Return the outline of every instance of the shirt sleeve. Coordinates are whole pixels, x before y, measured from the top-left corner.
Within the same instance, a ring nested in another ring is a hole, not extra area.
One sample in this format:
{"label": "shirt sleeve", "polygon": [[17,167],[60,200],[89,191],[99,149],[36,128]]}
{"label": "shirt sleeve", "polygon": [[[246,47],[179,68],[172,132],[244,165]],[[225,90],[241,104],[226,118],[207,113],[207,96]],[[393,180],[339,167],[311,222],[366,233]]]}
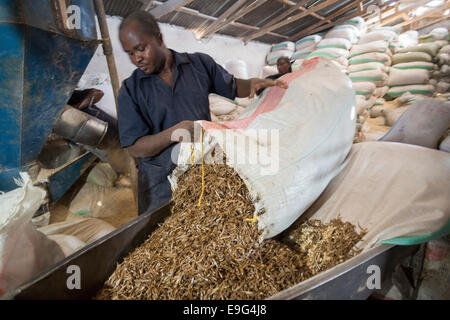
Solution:
{"label": "shirt sleeve", "polygon": [[146,122],[142,115],[138,105],[137,105],[132,97],[125,81],[124,81],[118,95],[118,123],[120,142],[121,147],[124,148],[131,146],[140,138],[151,133],[152,128],[151,125]]}
{"label": "shirt sleeve", "polygon": [[214,93],[232,100],[236,99],[237,93],[237,88],[236,81],[233,75],[232,75],[221,66],[213,60],[213,58],[206,54],[202,54],[201,58],[204,64],[208,70],[212,84],[210,88],[209,93]]}

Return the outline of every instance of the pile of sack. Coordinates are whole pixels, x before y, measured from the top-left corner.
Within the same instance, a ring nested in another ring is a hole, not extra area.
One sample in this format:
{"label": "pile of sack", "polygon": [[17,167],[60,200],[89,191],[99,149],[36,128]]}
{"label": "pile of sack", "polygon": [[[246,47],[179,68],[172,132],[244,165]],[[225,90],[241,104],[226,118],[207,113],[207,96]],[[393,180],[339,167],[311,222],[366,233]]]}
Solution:
{"label": "pile of sack", "polygon": [[324,37],[317,45],[314,51],[309,54],[306,59],[317,57],[325,57],[336,61],[342,68],[346,68],[348,65],[348,60],[352,46],[357,43],[360,37],[366,30],[366,25],[364,21],[360,16],[354,19],[345,21],[344,23],[337,25],[327,32]]}
{"label": "pile of sack", "polygon": [[277,60],[281,57],[285,56],[291,59],[295,51],[295,45],[293,42],[289,41],[285,41],[280,43],[279,43],[272,46],[271,49],[266,58],[266,61],[267,65],[271,66],[275,66],[277,64]]}

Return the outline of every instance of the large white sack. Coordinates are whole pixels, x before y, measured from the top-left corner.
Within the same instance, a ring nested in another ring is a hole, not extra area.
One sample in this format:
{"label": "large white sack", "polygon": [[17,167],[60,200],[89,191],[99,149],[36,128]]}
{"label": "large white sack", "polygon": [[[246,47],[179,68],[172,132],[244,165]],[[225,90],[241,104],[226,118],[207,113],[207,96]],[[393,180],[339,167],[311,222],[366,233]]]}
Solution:
{"label": "large white sack", "polygon": [[443,27],[438,27],[440,28],[436,28],[431,31],[430,34],[433,35],[436,40],[446,40],[449,34],[448,29]]}
{"label": "large white sack", "polygon": [[367,97],[367,98],[373,95],[375,90],[376,90],[376,86],[374,83],[370,82],[353,82],[352,84],[355,91],[357,95],[362,95]]}
{"label": "large white sack", "polygon": [[439,52],[439,53],[443,53],[450,54],[450,45],[445,45],[447,46],[442,47]]}
{"label": "large white sack", "polygon": [[383,64],[376,62],[368,62],[370,63],[365,63],[349,65],[348,69],[349,73],[358,72],[358,71],[375,70],[379,70],[386,73],[389,73],[389,67],[388,67]]}
{"label": "large white sack", "polygon": [[242,79],[247,79],[249,78],[248,73],[247,63],[245,61],[241,60],[229,60],[225,62],[225,69],[230,73],[237,78]]}
{"label": "large white sack", "polygon": [[[246,184],[256,207],[255,215],[264,211],[257,219],[263,238],[271,238],[289,227],[315,200],[334,176],[340,171],[342,163],[351,147],[355,130],[355,99],[350,80],[331,62],[325,59],[314,59],[304,62],[303,68],[296,72],[289,73],[280,78],[289,84],[289,89],[274,87],[266,89],[259,99],[246,110],[237,120],[225,122],[221,125],[204,121],[200,122],[205,130],[203,137],[203,151],[206,159],[217,146],[227,155],[227,164],[234,168]],[[181,143],[177,167],[169,178],[173,189],[177,188],[177,180],[191,165],[192,145],[194,149],[195,163],[201,163],[202,147],[200,143]],[[266,159],[265,164],[260,161],[250,161]]]}
{"label": "large white sack", "polygon": [[[307,36],[297,41],[295,45],[295,50],[298,51],[308,51],[304,48],[315,48],[316,44],[321,41],[322,37],[319,35],[309,35],[311,36]],[[312,52],[313,49],[311,49]]]}
{"label": "large white sack", "polygon": [[359,28],[352,24],[340,24],[338,25],[337,25],[332,29],[336,30],[343,29],[348,29],[352,30],[357,38],[358,40],[361,35],[361,30]]}
{"label": "large white sack", "polygon": [[294,43],[290,41],[285,41],[274,45],[271,47],[271,51],[279,51],[284,50],[295,51],[295,43]]}
{"label": "large white sack", "polygon": [[430,77],[430,73],[428,70],[420,69],[400,69],[392,68],[389,75],[388,86],[410,85],[421,84],[427,84]]}
{"label": "large white sack", "polygon": [[224,97],[214,94],[210,94],[209,96],[210,110],[214,115],[219,116],[231,113],[232,112],[236,109],[236,103],[233,101]]}
{"label": "large white sack", "polygon": [[358,44],[365,44],[367,43],[381,40],[389,42],[393,41],[397,39],[397,35],[394,31],[388,30],[380,30],[376,31],[372,31],[362,36],[359,41]]}
{"label": "large white sack", "polygon": [[364,96],[360,95],[356,95],[356,100],[357,114],[360,115],[364,115],[370,110],[372,106],[376,103],[377,97],[373,96],[372,96],[367,99]]}
{"label": "large white sack", "polygon": [[398,44],[400,48],[404,48],[418,44],[418,39],[419,35],[417,31],[411,30],[412,31],[408,31],[399,35],[398,40]]}
{"label": "large white sack", "polygon": [[358,44],[353,46],[350,51],[350,58],[359,55],[366,53],[374,52],[385,53],[389,50],[388,45],[389,43],[383,40],[379,40],[377,41],[371,42],[363,44]]}
{"label": "large white sack", "polygon": [[408,92],[412,94],[418,94],[422,95],[431,96],[436,88],[432,85],[428,84],[424,84],[422,85],[413,85],[401,86],[391,87],[387,94],[393,98],[396,98]]}
{"label": "large white sack", "polygon": [[431,43],[424,43],[398,50],[398,53],[417,52],[423,52],[428,54],[433,57],[434,56],[439,52],[440,46],[438,43],[433,42]]}
{"label": "large white sack", "polygon": [[388,75],[386,73],[379,70],[366,70],[364,71],[360,71],[348,74],[353,83],[354,82],[370,82],[374,83],[377,87],[383,87],[386,83],[388,79]]}
{"label": "large white sack", "polygon": [[347,221],[366,229],[367,233],[357,247],[365,250],[383,243],[406,245],[415,244],[444,236],[449,233],[450,205],[450,198],[448,192],[450,188],[450,154],[445,152],[406,144],[389,142],[364,142],[353,145],[350,153],[346,160],[346,166],[342,171],[328,186],[317,200],[304,214],[305,219],[318,219],[326,223],[339,216],[343,221]]}
{"label": "large white sack", "polygon": [[412,61],[414,62],[399,63],[392,66],[392,68],[399,69],[422,69],[426,70],[431,71],[435,70],[437,67],[434,63],[422,61]]}
{"label": "large white sack", "polygon": [[352,44],[349,40],[341,38],[327,38],[322,40],[318,43],[316,48],[319,49],[334,48],[338,48],[346,50],[350,50],[352,46]]}
{"label": "large white sack", "polygon": [[49,239],[42,233],[36,230],[31,221],[33,215],[37,211],[44,200],[46,193],[43,189],[33,186],[31,179],[26,173],[20,173],[21,181],[16,181],[18,188],[0,195],[0,292],[0,296],[24,283],[40,273],[46,270],[65,257],[60,247],[53,241]]}
{"label": "large white sack", "polygon": [[352,65],[370,63],[374,62],[389,66],[391,63],[391,59],[389,55],[385,53],[381,53],[371,52],[372,53],[367,53],[359,55],[350,59],[349,60],[349,64]]}
{"label": "large white sack", "polygon": [[292,56],[294,52],[293,51],[285,50],[277,50],[279,51],[269,52],[267,56],[266,61],[268,65],[275,65],[277,64],[277,60],[282,57],[286,57],[290,59]]}
{"label": "large white sack", "polygon": [[264,66],[263,69],[262,74],[262,78],[265,78],[271,75],[273,75],[278,74],[278,70],[277,66],[273,65],[275,66]]}
{"label": "large white sack", "polygon": [[[350,24],[356,26],[362,33],[366,31],[367,29],[367,25],[363,17],[358,16],[345,21],[342,24],[344,25],[346,24]],[[341,24],[338,24],[338,26],[341,25]]]}
{"label": "large white sack", "polygon": [[[312,53],[314,49],[314,47],[310,47],[312,48],[305,48],[305,49],[294,52],[294,53],[291,58],[293,60],[305,59],[308,55]],[[306,51],[303,51],[304,50]]]}
{"label": "large white sack", "polygon": [[408,52],[404,53],[398,53],[393,55],[392,60],[392,65],[395,65],[400,63],[404,63],[413,62],[417,61],[432,62],[432,58],[428,53],[422,52]]}
{"label": "large white sack", "polygon": [[358,40],[357,35],[356,35],[354,30],[345,28],[334,28],[327,32],[327,33],[324,38],[328,39],[329,38],[342,38],[346,39],[352,43],[353,44],[357,42]]}

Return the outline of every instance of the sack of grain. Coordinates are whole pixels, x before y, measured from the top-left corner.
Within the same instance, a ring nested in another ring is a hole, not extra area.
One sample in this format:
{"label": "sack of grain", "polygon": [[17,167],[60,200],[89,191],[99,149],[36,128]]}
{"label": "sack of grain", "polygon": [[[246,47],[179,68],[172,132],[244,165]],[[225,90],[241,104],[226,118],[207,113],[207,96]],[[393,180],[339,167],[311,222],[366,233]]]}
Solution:
{"label": "sack of grain", "polygon": [[359,16],[345,21],[343,23],[337,24],[337,26],[346,25],[353,25],[359,29],[361,33],[362,33],[366,32],[367,28],[367,25],[365,21],[362,17]]}
{"label": "sack of grain", "polygon": [[384,65],[389,65],[391,64],[391,60],[390,56],[384,53],[365,53],[349,59],[349,65],[362,64],[374,62],[380,63]]}
{"label": "sack of grain", "polygon": [[400,48],[406,48],[418,44],[418,39],[419,35],[417,31],[412,30],[403,33],[399,35],[398,40],[398,44]]}
{"label": "sack of grain", "polygon": [[312,53],[314,49],[312,50],[301,51],[297,51],[292,55],[291,59],[293,60],[302,59],[306,59],[307,56]]}
{"label": "sack of grain", "polygon": [[382,97],[384,97],[389,90],[389,86],[383,86],[381,87],[377,87],[373,93],[373,95],[379,98]]}
{"label": "sack of grain", "polygon": [[295,43],[295,50],[298,51],[307,51],[306,48],[311,49],[311,51],[315,48],[316,44],[321,41],[322,37],[319,35],[309,35],[311,36],[307,36],[299,40]]}
{"label": "sack of grain", "polygon": [[358,72],[358,71],[375,70],[379,70],[385,73],[389,73],[389,67],[388,67],[383,64],[376,62],[368,62],[370,63],[365,63],[349,65],[348,69],[349,73]]}
{"label": "sack of grain", "polygon": [[279,50],[277,51],[269,52],[267,56],[266,61],[268,65],[275,65],[277,64],[277,60],[282,57],[286,57],[291,58],[293,54],[293,51],[285,50]]}
{"label": "sack of grain", "polygon": [[374,83],[377,87],[383,87],[386,83],[388,79],[388,75],[385,73],[379,70],[368,70],[364,71],[360,71],[348,74],[353,83],[354,82],[370,82]]}
{"label": "sack of grain", "polygon": [[398,53],[393,55],[392,61],[392,65],[395,65],[401,63],[414,62],[419,61],[432,62],[432,57],[428,54],[424,52],[408,52],[406,53]]}
{"label": "sack of grain", "polygon": [[375,103],[378,97],[372,96],[367,99],[366,98],[365,96],[361,95],[356,95],[356,102],[357,114],[360,115],[364,115],[368,114],[368,112],[372,107]]}
{"label": "sack of grain", "polygon": [[377,141],[381,138],[388,132],[390,128],[389,126],[372,124],[370,121],[374,119],[367,118],[362,127],[361,131],[364,137],[364,141]]}
{"label": "sack of grain", "polygon": [[342,171],[329,185],[318,199],[303,215],[323,221],[330,221],[338,212],[344,221],[357,221],[361,228],[367,228],[368,232],[357,247],[374,247],[384,243],[398,245],[411,245],[428,241],[434,238],[439,238],[448,233],[448,228],[450,216],[450,198],[447,193],[450,188],[450,163],[448,154],[437,150],[397,143],[376,141],[354,144],[348,158],[348,164]]}
{"label": "sack of grain", "polygon": [[234,111],[236,107],[236,103],[233,101],[224,97],[214,94],[210,94],[208,98],[209,98],[210,108],[211,112],[217,116],[228,114]]}
{"label": "sack of grain", "polygon": [[445,40],[447,39],[449,34],[448,29],[443,27],[438,27],[440,28],[436,28],[431,31],[430,34],[431,35],[437,40]]}
{"label": "sack of grain", "polygon": [[[339,171],[340,167],[352,145],[355,128],[355,99],[350,80],[330,61],[320,58],[305,61],[303,66],[299,71],[286,74],[280,78],[289,84],[288,89],[270,87],[234,121],[227,121],[221,125],[204,121],[200,122],[205,131],[203,135],[203,143],[182,143],[179,150],[178,165],[169,178],[172,188],[177,189],[177,180],[191,165],[191,159],[194,154],[194,163],[200,163],[217,154],[217,148],[223,150],[228,164],[238,173],[245,183],[255,204],[255,214],[263,238],[271,238],[289,227],[317,198],[329,182]],[[264,156],[264,164],[257,161]],[[263,130],[260,135],[258,130]]]}
{"label": "sack of grain", "polygon": [[353,46],[350,51],[350,58],[366,53],[375,52],[382,53],[386,53],[389,51],[390,54],[390,51],[388,47],[389,43],[385,41],[381,40],[376,41],[363,44],[358,44]]}
{"label": "sack of grain", "polygon": [[392,68],[399,69],[404,69],[402,70],[411,69],[422,69],[430,71],[436,70],[437,66],[434,63],[421,61],[415,61],[413,62],[399,63],[392,66]]}
{"label": "sack of grain", "polygon": [[384,115],[386,120],[386,124],[389,126],[393,126],[403,114],[410,106],[411,105],[407,105],[407,106],[398,107],[394,109],[389,110],[385,110]]}
{"label": "sack of grain", "polygon": [[434,35],[428,34],[427,35],[423,35],[419,36],[418,41],[419,39],[419,43],[425,43],[434,42],[436,41],[436,37],[435,39]]}
{"label": "sack of grain", "polygon": [[408,92],[412,94],[418,94],[430,96],[432,95],[435,89],[433,85],[427,85],[423,84],[425,85],[411,85],[405,86],[391,87],[387,93],[387,95],[392,96],[390,97],[394,98],[398,97]]}
{"label": "sack of grain", "polygon": [[450,64],[450,54],[446,53],[440,53],[436,56],[436,60],[439,65]]}
{"label": "sack of grain", "polygon": [[327,48],[317,49],[310,54],[306,59],[309,59],[313,57],[318,57],[320,56],[332,59],[344,58],[348,58],[349,54],[349,51],[344,49],[329,47],[331,48]]}
{"label": "sack of grain", "polygon": [[385,104],[386,103],[385,99],[377,97],[377,98],[373,106],[375,107],[376,106],[381,106]]}
{"label": "sack of grain", "polygon": [[286,41],[279,43],[272,46],[271,49],[272,52],[277,51],[295,51],[295,45],[293,42],[289,41]]}
{"label": "sack of grain", "polygon": [[248,73],[247,63],[245,61],[241,60],[236,60],[232,59],[234,60],[227,60],[225,63],[225,69],[235,77],[238,78],[243,79],[247,79],[249,78]]}
{"label": "sack of grain", "polygon": [[438,43],[424,43],[423,44],[419,44],[414,46],[405,48],[398,51],[398,53],[418,52],[422,52],[426,53],[432,57],[434,57],[438,52],[440,48]]}
{"label": "sack of grain", "polygon": [[439,50],[439,53],[443,53],[450,54],[450,45],[447,45],[443,47]]}
{"label": "sack of grain", "polygon": [[389,75],[389,79],[387,85],[391,87],[396,86],[402,86],[411,85],[424,84],[428,83],[430,77],[430,73],[428,70],[420,69],[400,69],[392,68]]}
{"label": "sack of grain", "polygon": [[428,98],[417,101],[410,106],[392,128],[391,132],[383,138],[383,141],[399,142],[421,146],[434,149],[438,147],[439,140],[448,128],[450,121],[450,103],[435,99]]}
{"label": "sack of grain", "polygon": [[385,118],[385,123],[386,125],[386,120],[387,114],[388,112],[397,108],[399,107],[395,104],[397,103],[390,102],[386,102],[382,105],[374,105],[370,110],[370,117],[372,118],[376,118],[381,116]]}
{"label": "sack of grain", "polygon": [[353,85],[354,90],[356,95],[361,95],[366,97],[367,98],[371,97],[374,93],[376,89],[376,85],[374,83],[370,82],[354,82]]}
{"label": "sack of grain", "polygon": [[263,69],[262,74],[262,78],[265,78],[271,75],[273,75],[278,74],[278,70],[277,66],[273,65],[275,66],[264,66]]}
{"label": "sack of grain", "polygon": [[439,50],[448,45],[449,43],[449,41],[445,40],[438,40],[434,42],[439,46]]}
{"label": "sack of grain", "polygon": [[16,181],[17,188],[11,191],[4,193],[0,193],[0,204],[1,208],[0,223],[0,296],[13,289],[54,265],[64,258],[64,254],[58,245],[36,229],[31,222],[33,216],[42,204],[46,196],[45,190],[39,187],[34,187],[31,179],[27,173],[20,173],[20,180]]}
{"label": "sack of grain", "polygon": [[361,37],[358,43],[360,45],[372,42],[381,40],[383,41],[390,42],[396,40],[398,36],[397,35],[394,31],[388,30],[378,30],[376,31],[372,31],[368,33],[367,33]]}
{"label": "sack of grain", "polygon": [[436,85],[436,92],[440,93],[444,93],[448,92],[450,88],[450,84],[449,82],[439,81]]}
{"label": "sack of grain", "polygon": [[346,28],[334,28],[327,32],[327,33],[324,38],[326,39],[333,38],[341,38],[345,39],[349,41],[353,44],[357,42],[358,40],[357,35],[356,35],[354,30]]}
{"label": "sack of grain", "polygon": [[319,49],[334,48],[338,48],[346,50],[350,50],[351,46],[352,48],[352,44],[349,40],[342,38],[328,38],[321,40],[318,44],[316,48]]}

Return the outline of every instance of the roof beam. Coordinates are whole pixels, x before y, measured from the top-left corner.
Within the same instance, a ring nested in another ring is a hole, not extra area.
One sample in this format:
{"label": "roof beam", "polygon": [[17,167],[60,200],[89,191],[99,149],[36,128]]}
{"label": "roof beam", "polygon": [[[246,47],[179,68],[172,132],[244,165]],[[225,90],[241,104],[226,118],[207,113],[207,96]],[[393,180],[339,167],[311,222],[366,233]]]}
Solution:
{"label": "roof beam", "polygon": [[353,18],[361,15],[365,13],[365,11],[362,11],[358,10],[354,13],[349,15],[335,21],[336,22],[329,23],[320,27],[316,28],[317,29],[312,30],[312,33],[316,33],[328,28],[332,27],[337,24]]}
{"label": "roof beam", "polygon": [[[327,22],[324,20],[322,20],[318,22],[301,31],[290,37],[291,41],[300,39],[301,37],[306,36],[313,32],[311,32],[311,31],[319,27],[325,23]],[[363,1],[364,0],[356,0],[337,11],[326,17],[329,21],[330,20],[341,15],[346,12],[354,8],[359,6]]]}
{"label": "roof beam", "polygon": [[402,27],[406,26],[433,15],[438,14],[442,14],[442,12],[449,8],[450,8],[450,3],[447,2],[446,4],[440,7],[438,7],[434,9],[432,9],[422,15],[418,16],[414,18],[395,25],[395,27]]}
{"label": "roof beam", "polygon": [[427,4],[430,0],[423,0],[421,1],[415,2],[414,1],[412,5],[407,7],[407,8],[397,12],[381,20],[381,22],[376,26],[383,26],[400,18],[405,14],[407,14],[420,6]]}
{"label": "roof beam", "polygon": [[[260,31],[252,34],[242,39],[244,42],[248,42],[248,41],[261,36],[271,31],[279,28],[298,20],[304,17],[333,4],[339,0],[328,0],[326,1],[321,3],[311,8],[310,8],[306,11],[290,17],[286,19],[283,21],[273,24],[267,27],[263,27]],[[298,6],[296,6],[292,8],[296,8]],[[299,4],[302,3],[301,1]]]}
{"label": "roof beam", "polygon": [[[213,32],[216,32],[230,24],[233,24],[237,20],[243,16],[254,10],[269,0],[256,0],[248,6],[246,6],[242,8],[228,19],[227,19],[217,27],[217,29]],[[208,36],[205,33],[204,37]],[[259,27],[258,29],[255,30],[259,30]]]}
{"label": "roof beam", "polygon": [[157,7],[151,10],[150,12],[156,19],[160,18],[165,15],[186,5],[193,1],[194,0],[168,0]]}
{"label": "roof beam", "polygon": [[239,0],[236,2],[221,15],[211,24],[203,31],[199,34],[199,38],[206,37],[220,29],[224,22],[243,5],[248,1],[246,0]]}
{"label": "roof beam", "polygon": [[146,2],[142,4],[141,9],[141,10],[146,11],[148,11],[150,8],[153,2],[153,0],[147,0]]}

